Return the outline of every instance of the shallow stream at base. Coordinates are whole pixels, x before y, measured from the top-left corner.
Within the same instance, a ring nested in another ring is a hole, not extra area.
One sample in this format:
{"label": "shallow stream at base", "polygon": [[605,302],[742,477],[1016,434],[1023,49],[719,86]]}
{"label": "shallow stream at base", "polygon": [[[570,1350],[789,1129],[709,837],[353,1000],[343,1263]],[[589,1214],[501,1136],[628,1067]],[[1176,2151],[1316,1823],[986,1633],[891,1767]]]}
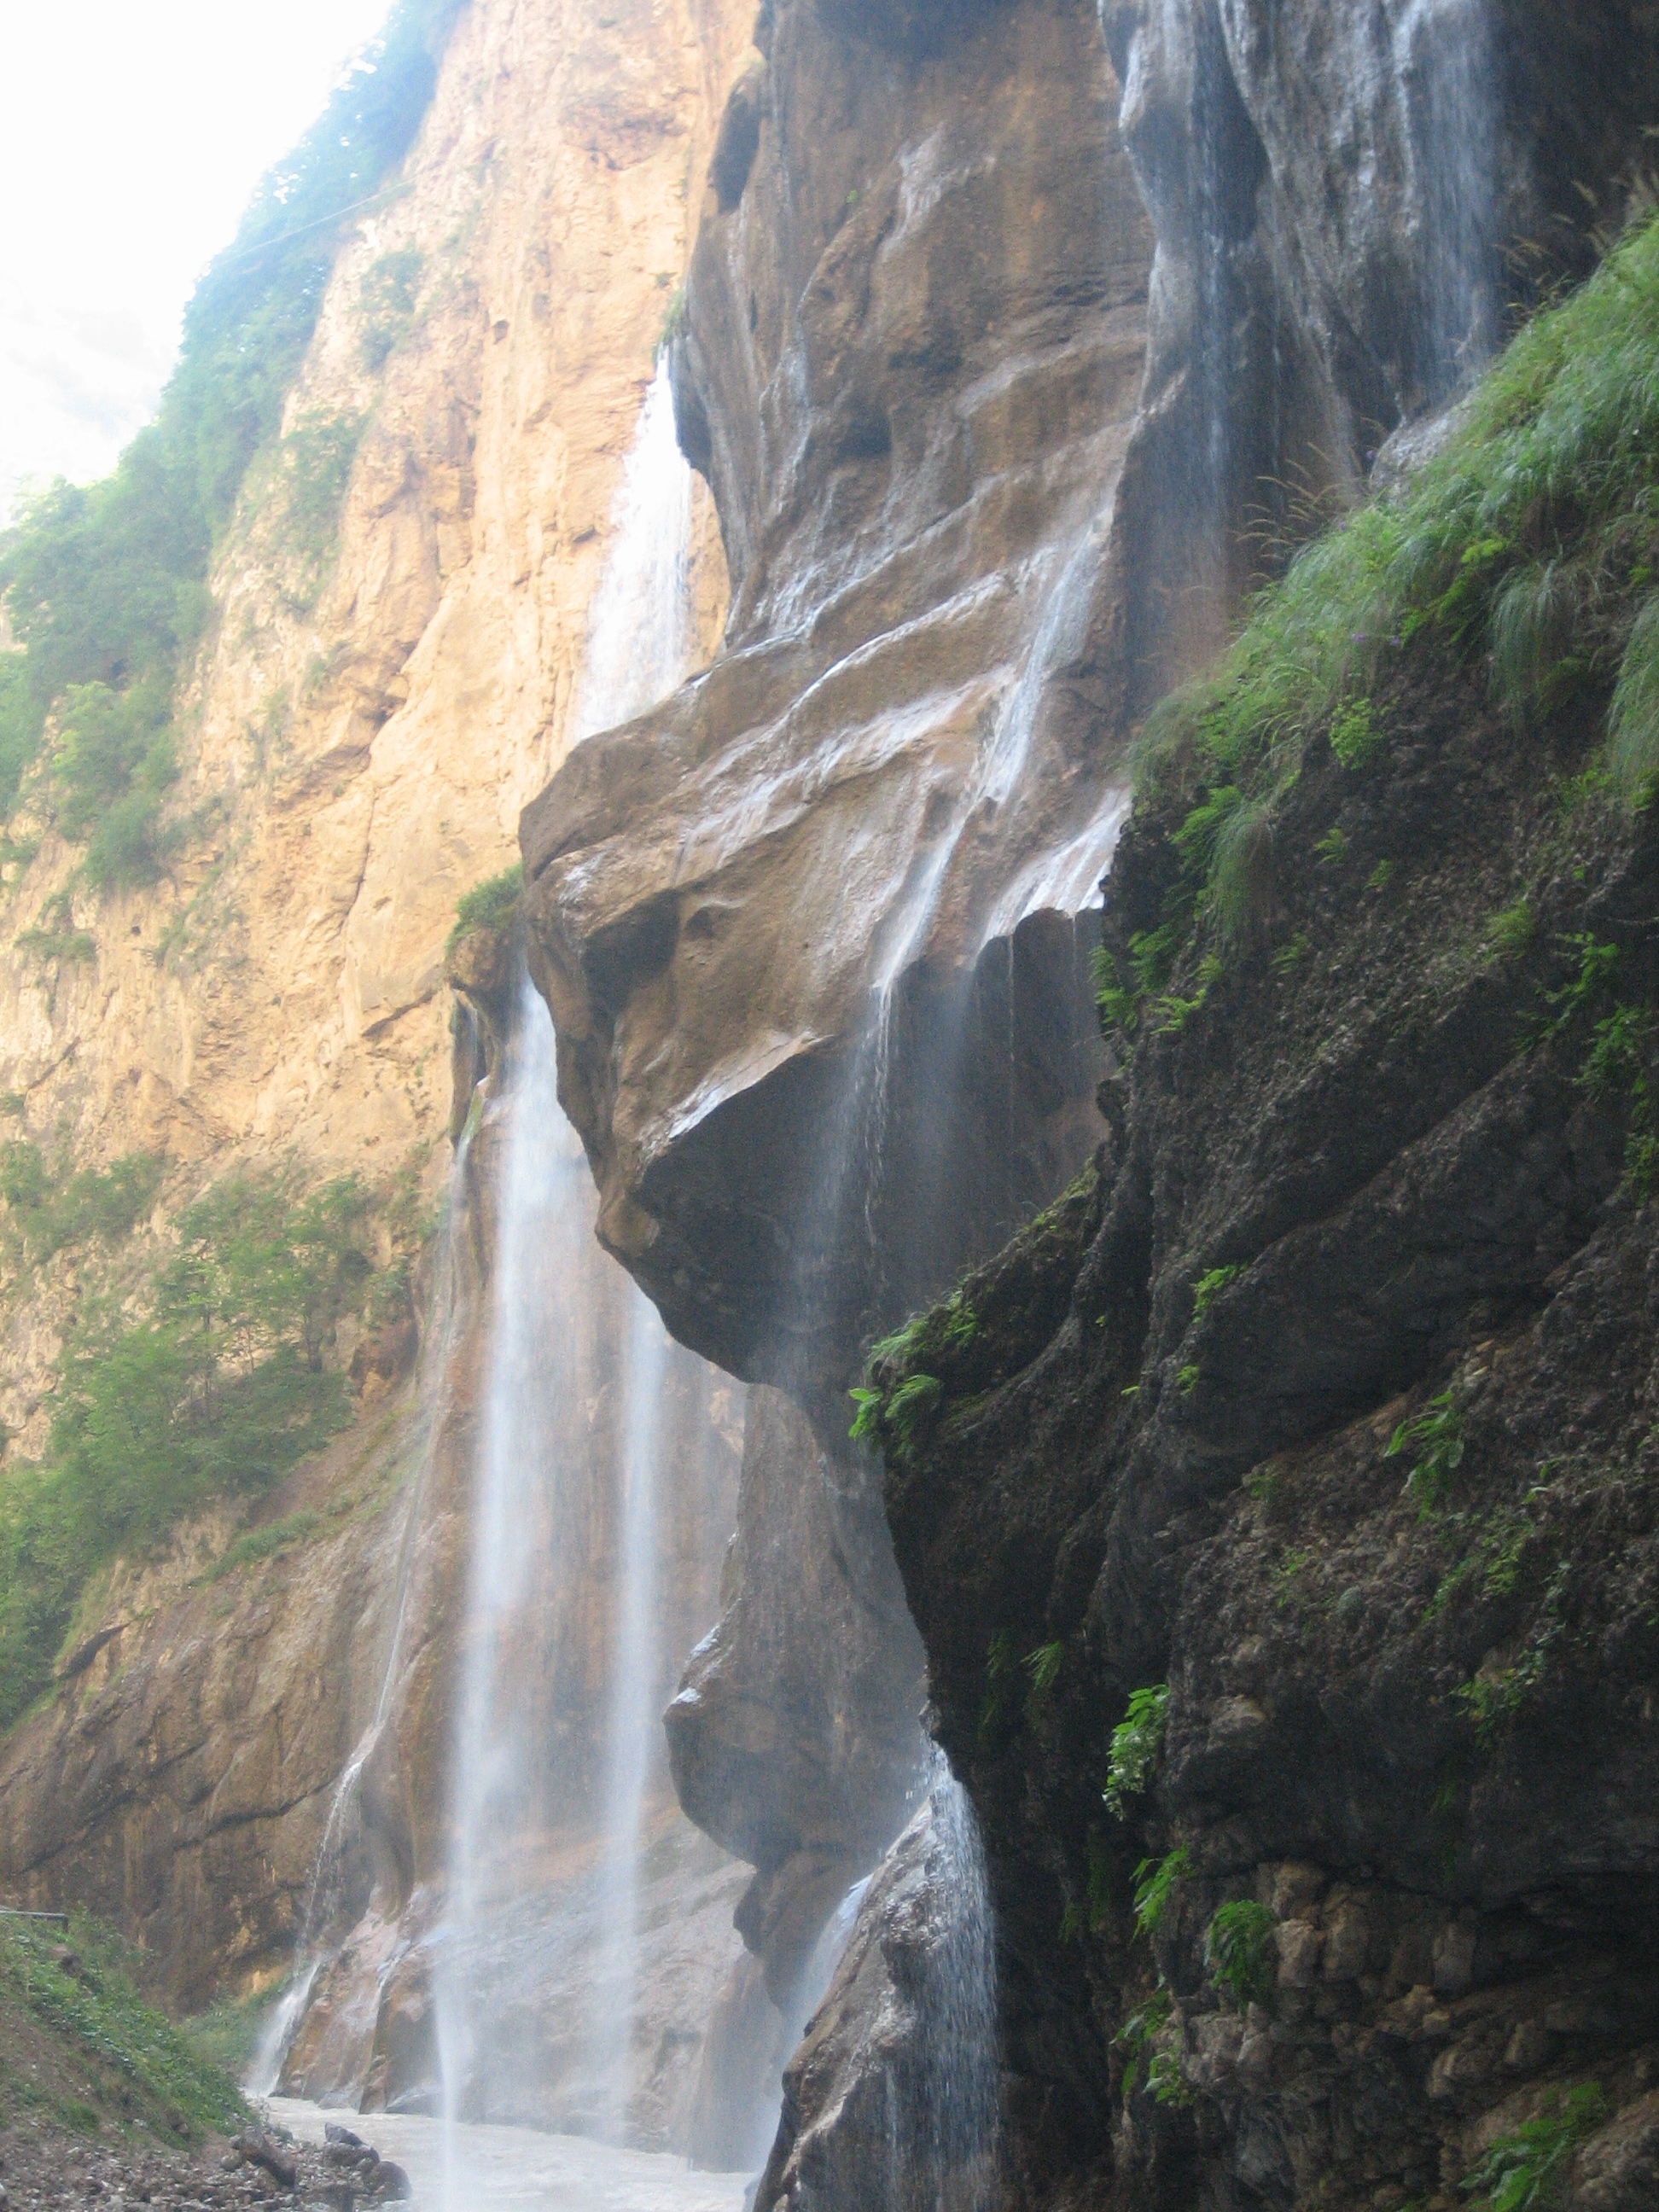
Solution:
{"label": "shallow stream at base", "polygon": [[[454,2122],[449,2153],[465,2178],[454,2200],[469,2212],[740,2212],[749,2177],[691,2172],[678,2157],[625,2149],[581,2137],[546,2134],[520,2127]],[[446,2124],[441,2119],[404,2115],[335,2112],[304,2100],[275,2097],[260,2100],[273,2125],[286,2129],[298,2142],[321,2144],[326,2122],[336,2119],[407,2171],[413,2185],[416,2212],[434,2212],[446,2203]]]}

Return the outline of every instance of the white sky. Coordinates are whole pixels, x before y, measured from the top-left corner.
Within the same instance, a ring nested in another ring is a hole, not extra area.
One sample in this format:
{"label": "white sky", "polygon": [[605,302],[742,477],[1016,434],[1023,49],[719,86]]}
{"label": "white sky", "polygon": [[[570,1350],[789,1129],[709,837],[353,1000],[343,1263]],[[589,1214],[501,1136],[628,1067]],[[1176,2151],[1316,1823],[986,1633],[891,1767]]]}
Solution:
{"label": "white sky", "polygon": [[183,307],[204,265],[231,238],[257,179],[315,120],[344,61],[380,27],[390,0],[47,0],[3,9],[5,67],[0,83],[0,519],[21,483],[63,475],[79,482],[100,477],[150,414],[175,356]]}

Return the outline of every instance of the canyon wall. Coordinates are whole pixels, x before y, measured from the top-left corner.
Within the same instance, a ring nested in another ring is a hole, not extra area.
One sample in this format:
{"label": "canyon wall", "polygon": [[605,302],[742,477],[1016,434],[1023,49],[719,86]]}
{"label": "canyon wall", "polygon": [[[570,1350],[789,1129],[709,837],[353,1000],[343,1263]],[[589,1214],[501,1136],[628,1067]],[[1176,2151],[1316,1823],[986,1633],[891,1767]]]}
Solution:
{"label": "canyon wall", "polygon": [[[433,2096],[435,2066],[421,1950],[444,1868],[457,1638],[470,1550],[470,1494],[494,1231],[489,1127],[453,1192],[447,1166],[483,1066],[451,1040],[479,941],[445,956],[459,896],[512,860],[517,811],[566,753],[578,729],[589,608],[615,535],[617,498],[661,332],[689,258],[698,191],[726,92],[750,45],[746,4],[526,5],[477,0],[451,33],[426,122],[387,200],[342,246],[283,422],[289,437],[338,432],[349,465],[323,536],[295,532],[277,456],[256,462],[212,575],[215,620],[181,696],[176,850],[154,887],[94,895],[45,810],[19,809],[11,834],[39,848],[12,870],[0,980],[0,1069],[16,1135],[87,1169],[138,1150],[165,1158],[158,1206],[114,1266],[117,1282],[169,1247],[171,1216],[227,1168],[294,1162],[303,1180],[343,1172],[451,1224],[428,1251],[415,1302],[428,1330],[422,1382],[411,1326],[341,1328],[325,1356],[349,1373],[355,1419],[345,1437],[246,1514],[226,1509],[181,1530],[167,1557],[121,1562],[87,1592],[52,1692],[0,1746],[0,1884],[20,1900],[90,1903],[159,1953],[181,2004],[263,1987],[287,1971],[308,1910],[337,1941],[367,1915],[295,2059],[315,2090]],[[743,1875],[659,1801],[655,1922],[688,1918],[663,1957],[647,2080],[633,2121],[641,2136],[666,2141],[696,2098],[702,2017],[738,1947],[729,1923]],[[742,1395],[670,1362],[685,1471],[683,1554],[665,1619],[682,1653],[715,1615],[720,1552],[734,1514]],[[92,1252],[69,1249],[9,1284],[1,1414],[15,1460],[40,1455],[76,1300],[100,1288]],[[540,1808],[535,1887],[548,1931],[586,1861],[568,1807]],[[719,636],[726,585],[711,501],[694,495],[692,574],[701,652]],[[587,1499],[590,1674],[599,1671],[615,1595],[617,1532]],[[543,2035],[561,2006],[556,1972],[514,2000],[514,2033]],[[617,1319],[621,1274],[594,1247],[586,1273],[597,1322]],[[311,1895],[330,1818],[337,1824],[333,1894]],[[28,934],[42,920],[91,941],[52,956]],[[561,1717],[593,1750],[603,1714]],[[350,1802],[335,1802],[343,1771],[368,1747]],[[711,1461],[703,1489],[689,1482],[692,1449]],[[583,1415],[615,1431],[615,1406]]]}
{"label": "canyon wall", "polygon": [[[1443,1717],[1451,1674],[1505,1681],[1504,1624],[1404,1605],[1434,1583],[1382,1449],[1454,1368],[1499,1469],[1583,1442],[1566,1370],[1596,1341],[1631,1346],[1594,1419],[1607,1451],[1642,1419],[1645,1298],[1620,1206],[1619,1117],[1595,1118],[1560,1069],[1507,1066],[1523,986],[1442,968],[1505,884],[1548,866],[1530,838],[1555,762],[1522,799],[1478,685],[1438,665],[1385,702],[1399,765],[1340,831],[1385,879],[1416,855],[1426,875],[1382,916],[1328,915],[1340,784],[1306,779],[1274,893],[1282,961],[1260,942],[1211,1018],[1184,1027],[1101,1070],[1072,949],[1101,872],[1118,972],[1161,921],[1184,810],[1125,829],[1127,746],[1170,683],[1215,655],[1248,588],[1357,498],[1444,441],[1447,409],[1530,302],[1584,272],[1644,191],[1643,131],[1659,96],[1652,9],[1414,4],[1369,9],[1012,0],[953,12],[772,0],[720,130],[673,358],[682,446],[715,490],[733,595],[725,653],[695,685],[568,763],[523,817],[532,962],[558,1027],[562,1094],[600,1183],[600,1232],[689,1344],[794,1396],[838,1464],[860,1347],[933,1285],[957,1295],[876,1355],[889,1516],[944,1742],[981,1814],[999,1929],[1003,2194],[1027,2204],[1449,2203],[1484,2148],[1592,2064],[1624,2112],[1589,2161],[1600,2203],[1639,2203],[1652,2021],[1620,1937],[1649,1912],[1647,1506],[1631,1492],[1615,1565],[1586,1523],[1570,1555],[1586,1580],[1581,1657],[1487,1774]],[[953,1943],[950,1863],[925,1820],[890,1856],[796,2060],[761,2205],[973,2200],[984,2180],[931,2156],[922,1990]],[[1134,1689],[1169,1683],[1168,1778],[1126,1830],[1101,1811],[1111,1730]],[[1598,848],[1546,900],[1553,931],[1634,926],[1650,860],[1641,836]],[[1270,1990],[1229,2011],[1204,1948],[1215,1908],[1243,1895],[1273,1924]],[[1131,1947],[1133,1861],[1182,1848],[1186,1880],[1152,1949]],[[959,1273],[1095,1149],[1090,1172],[997,1262]],[[746,1625],[732,1607],[711,1659],[742,1683]],[[699,1820],[730,1817],[695,1763],[680,1780]]]}

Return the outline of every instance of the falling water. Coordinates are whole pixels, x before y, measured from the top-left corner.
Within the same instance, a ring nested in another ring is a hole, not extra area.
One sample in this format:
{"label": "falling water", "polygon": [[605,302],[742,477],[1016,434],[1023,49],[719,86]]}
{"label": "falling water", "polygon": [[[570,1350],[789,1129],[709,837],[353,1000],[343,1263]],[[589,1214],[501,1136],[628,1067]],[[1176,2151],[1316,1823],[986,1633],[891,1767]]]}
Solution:
{"label": "falling water", "polygon": [[948,1923],[930,1975],[921,2038],[920,2144],[892,2143],[894,2202],[907,2172],[932,2178],[935,2212],[985,2212],[995,2201],[1000,2111],[994,1914],[982,1843],[970,1801],[943,1756],[935,1749],[930,1796],[933,1836],[940,1863],[935,1887],[944,1899]]}
{"label": "falling water", "polygon": [[400,1672],[409,1605],[412,1567],[427,1482],[437,1440],[443,1430],[459,1304],[455,1239],[468,1143],[464,1136],[453,1162],[438,1231],[428,1328],[422,1358],[419,1472],[408,1492],[399,1536],[392,1623],[374,1711],[335,1784],[308,1886],[290,1978],[259,2039],[244,2085],[258,2096],[274,2094],[318,1978],[337,1950],[343,1860],[361,1807],[362,1776],[381,1737]]}
{"label": "falling water", "polygon": [[[476,1474],[471,1565],[456,1731],[447,1917],[436,1981],[445,2118],[451,2124],[480,2102],[479,2075],[501,2062],[489,2016],[494,1966],[486,1935],[528,1879],[520,1863],[532,1799],[582,1832],[594,1873],[582,1894],[587,2002],[567,2054],[568,2124],[614,2142],[628,2133],[637,1992],[641,1852],[665,1771],[658,1716],[666,1690],[659,1476],[671,1350],[655,1312],[593,1243],[594,1195],[577,1140],[557,1103],[553,1031],[545,1006],[522,971],[501,1091],[484,1116],[499,1150],[488,1361]],[[615,538],[592,605],[577,726],[580,737],[627,720],[682,679],[694,641],[690,593],[690,473],[676,445],[666,370],[659,370],[646,397],[614,511]],[[465,2204],[464,2176],[452,2172],[448,2203]],[[546,1738],[546,1711],[563,1741]]]}
{"label": "falling water", "polygon": [[1406,93],[1423,229],[1423,277],[1426,295],[1420,371],[1427,399],[1442,398],[1477,368],[1496,343],[1498,324],[1494,249],[1497,140],[1494,104],[1495,52],[1490,0],[1409,0],[1395,33],[1395,66]]}

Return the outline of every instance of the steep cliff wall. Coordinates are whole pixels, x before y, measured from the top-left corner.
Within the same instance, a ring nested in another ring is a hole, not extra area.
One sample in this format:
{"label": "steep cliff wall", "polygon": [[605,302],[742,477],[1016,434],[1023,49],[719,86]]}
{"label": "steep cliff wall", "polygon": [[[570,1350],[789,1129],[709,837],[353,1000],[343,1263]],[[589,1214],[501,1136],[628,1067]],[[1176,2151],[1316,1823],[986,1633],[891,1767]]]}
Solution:
{"label": "steep cliff wall", "polygon": [[[1620,1180],[1626,1105],[1594,1099],[1571,947],[1613,944],[1644,1005],[1647,835],[1608,814],[1560,830],[1553,791],[1595,787],[1595,742],[1634,605],[1584,644],[1600,687],[1522,763],[1478,672],[1428,644],[1382,675],[1392,623],[1358,593],[1333,601],[1347,646],[1291,770],[1273,697],[1253,729],[1204,694],[1175,721],[1206,765],[1150,784],[1108,876],[1108,1000],[1141,1041],[1099,1093],[1110,1132],[1088,1177],[917,1331],[878,1348],[867,1421],[885,1444],[889,1513],[947,1746],[983,1814],[1000,1927],[1006,2191],[1031,2204],[1450,2203],[1491,2145],[1526,2125],[1562,2160],[1621,2106],[1573,2171],[1585,2204],[1643,2203],[1650,2010],[1611,1932],[1649,1913],[1647,1501],[1631,1458],[1651,1346]],[[994,1087],[1012,1103],[1031,1064],[985,1010],[990,949],[1082,904],[1121,826],[1123,749],[1172,678],[1215,655],[1245,588],[1354,500],[1384,447],[1388,477],[1448,435],[1436,423],[1529,300],[1595,261],[1590,225],[1642,203],[1643,131],[1659,95],[1650,9],[1000,5],[952,15],[776,0],[721,130],[675,361],[682,443],[715,488],[734,595],[726,653],[702,681],[556,776],[522,825],[537,972],[559,1027],[562,1092],[601,1182],[601,1231],[683,1335],[738,1371],[791,1384],[831,1445],[851,1350],[931,1268],[942,1287],[1013,1195],[993,1164],[1021,1116],[963,1133]],[[926,2118],[917,1998],[947,1930],[922,1829],[878,1877],[827,2005],[793,2065],[763,2204],[933,2200]],[[1130,1693],[1168,1687],[1168,1762],[1156,1796],[1115,1820],[1101,1802]],[[1441,1448],[1472,1473],[1448,1528],[1397,1490]],[[1546,561],[1575,511],[1562,488],[1500,556]],[[1617,1468],[1609,1522],[1563,1470],[1581,1445]],[[1594,1343],[1631,1352],[1584,1425]],[[1540,1002],[1558,1010],[1548,1049],[1516,1054]],[[1072,404],[1054,400],[1059,360],[1091,366]],[[737,1609],[721,1663],[742,1680]],[[977,410],[1007,392],[1000,441]]]}
{"label": "steep cliff wall", "polygon": [[[517,812],[574,737],[589,606],[613,537],[614,504],[659,334],[689,255],[697,184],[751,25],[747,6],[477,3],[453,30],[426,121],[395,189],[341,247],[275,452],[257,459],[212,574],[215,619],[179,702],[182,773],[167,803],[178,833],[154,887],[96,893],[53,825],[48,785],[26,786],[9,847],[8,950],[0,963],[0,1066],[14,1136],[40,1146],[64,1174],[137,1151],[165,1157],[156,1212],[106,1267],[95,1242],[11,1273],[1,1408],[15,1468],[45,1447],[66,1333],[106,1277],[125,1289],[170,1247],[169,1217],[228,1167],[293,1160],[302,1180],[351,1171],[383,1199],[400,1176],[435,1211],[476,1066],[453,1096],[447,939],[459,895],[509,860]],[[468,1559],[467,1490],[492,1228],[483,1141],[456,1222],[460,1279],[435,1434],[410,1372],[414,1331],[340,1326],[324,1357],[349,1373],[355,1424],[331,1453],[260,1500],[252,1532],[228,1509],[185,1529],[168,1560],[123,1562],[88,1593],[55,1692],[7,1738],[0,1881],[39,1902],[85,1897],[164,1952],[181,2000],[267,1980],[289,1963],[342,1767],[375,1716],[399,1591],[408,1599],[389,1711],[365,1772],[336,1911],[373,1910],[398,1942],[404,1906],[442,1870],[455,1627]],[[690,1545],[669,1609],[684,1649],[710,1620],[737,1462],[709,1424],[726,1490]],[[698,495],[692,553],[704,647],[719,633],[726,581],[710,506]],[[699,1925],[725,1955],[734,1877],[679,1824],[711,1897]],[[680,2071],[642,2124],[665,2129],[697,2063],[680,2002],[659,2037]],[[368,2013],[337,2044],[329,2087],[361,2078],[376,2029],[373,1971]],[[310,455],[325,447],[340,467],[315,514],[291,495]],[[603,1638],[613,1532],[596,1524],[592,1638]],[[392,2087],[430,2082],[429,2032],[398,2057]],[[594,1253],[596,1310],[617,1270]]]}

